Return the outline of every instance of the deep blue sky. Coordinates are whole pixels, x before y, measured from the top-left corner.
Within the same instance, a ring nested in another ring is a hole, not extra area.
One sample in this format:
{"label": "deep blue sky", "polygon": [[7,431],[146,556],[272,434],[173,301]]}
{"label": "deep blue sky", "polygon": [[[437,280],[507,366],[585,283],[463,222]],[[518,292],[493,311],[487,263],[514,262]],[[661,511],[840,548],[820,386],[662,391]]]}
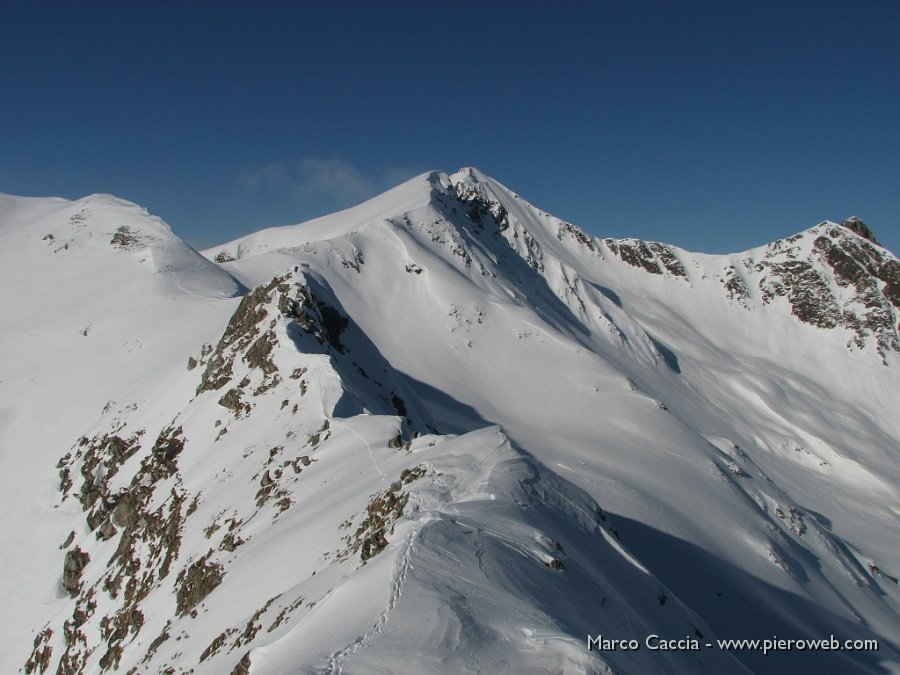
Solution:
{"label": "deep blue sky", "polygon": [[212,245],[259,228],[296,222],[351,205],[421,171],[475,165],[537,205],[600,236],[638,236],[711,252],[740,251],[828,220],[859,214],[893,252],[900,252],[900,1],[582,2],[239,2],[24,2],[4,0],[0,13],[0,192],[71,197],[106,191],[147,206],[198,248]]}

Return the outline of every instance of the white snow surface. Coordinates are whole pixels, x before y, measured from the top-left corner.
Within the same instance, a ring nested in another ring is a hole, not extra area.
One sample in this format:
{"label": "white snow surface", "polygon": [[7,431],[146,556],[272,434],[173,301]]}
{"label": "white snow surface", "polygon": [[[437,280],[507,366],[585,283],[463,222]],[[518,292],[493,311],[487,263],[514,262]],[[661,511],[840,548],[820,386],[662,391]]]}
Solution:
{"label": "white snow surface", "polygon": [[[759,249],[723,256],[700,255],[649,241],[598,239],[540,210],[475,168],[451,174],[431,171],[355,208],[300,225],[266,230],[198,254],[142,208],[103,194],[76,201],[0,196],[0,259],[5,272],[0,373],[0,466],[3,479],[1,672],[280,673],[572,672],[577,673],[900,672],[900,456],[898,308],[900,265],[891,253],[831,221]],[[821,639],[878,640],[879,651],[726,651],[713,646],[717,638]],[[643,642],[651,634],[698,644],[699,651],[651,651]],[[640,650],[587,650],[587,636],[639,640]]]}

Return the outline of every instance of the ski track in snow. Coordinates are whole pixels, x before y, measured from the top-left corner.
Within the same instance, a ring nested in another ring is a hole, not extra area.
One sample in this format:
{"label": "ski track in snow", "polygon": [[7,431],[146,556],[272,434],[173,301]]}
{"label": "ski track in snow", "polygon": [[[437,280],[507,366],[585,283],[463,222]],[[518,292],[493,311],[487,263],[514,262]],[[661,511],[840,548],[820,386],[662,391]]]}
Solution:
{"label": "ski track in snow", "polygon": [[342,674],[345,663],[351,658],[353,654],[371,644],[383,630],[391,614],[395,608],[402,594],[404,583],[412,565],[411,560],[415,537],[417,530],[408,534],[403,551],[394,564],[394,571],[392,575],[390,594],[386,608],[381,613],[372,628],[350,644],[334,653],[328,658],[328,665],[324,672],[336,675]]}
{"label": "ski track in snow", "polygon": [[369,442],[361,435],[349,424],[340,421],[339,426],[346,428],[365,446],[367,453],[374,468],[379,474],[381,478],[381,483],[389,483],[387,474],[384,472],[376,458]]}
{"label": "ski track in snow", "polygon": [[222,299],[221,297],[201,295],[190,290],[183,286],[178,278],[177,273],[175,269],[171,269],[170,271],[172,275],[175,286],[182,291],[187,294],[200,299],[209,300],[218,300]]}

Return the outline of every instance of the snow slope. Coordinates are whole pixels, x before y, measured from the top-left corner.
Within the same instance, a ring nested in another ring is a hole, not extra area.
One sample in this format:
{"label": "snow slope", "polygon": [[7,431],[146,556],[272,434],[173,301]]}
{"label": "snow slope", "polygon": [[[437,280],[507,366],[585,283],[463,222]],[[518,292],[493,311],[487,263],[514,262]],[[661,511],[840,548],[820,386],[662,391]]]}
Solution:
{"label": "snow slope", "polygon": [[[54,455],[58,455],[95,424],[108,403],[108,413],[139,405],[151,416],[167,416],[165,410],[192,388],[182,362],[198,343],[210,338],[210,327],[226,319],[242,287],[232,277],[201,257],[173,235],[168,226],[136,206],[105,195],[96,195],[74,202],[13,197],[0,195],[0,264],[3,270],[3,319],[0,323],[4,353],[0,383],[0,466],[4,503],[2,596],[8,613],[0,645],[5,671],[14,672],[24,661],[18,657],[59,600],[58,584],[46,582],[59,575],[60,544],[76,521],[54,507],[58,494]],[[197,322],[183,322],[185,316],[196,316]]]}
{"label": "snow slope", "polygon": [[[5,489],[4,566],[3,670],[33,672],[376,672],[890,672],[900,670],[897,520],[900,511],[897,402],[899,262],[853,222],[821,224],[784,241],[730,256],[703,256],[649,241],[598,239],[541,211],[474,168],[425,174],[355,208],[301,225],[264,231],[197,255],[159,221],[132,205],[102,195],[75,202],[0,197],[0,252],[8,274],[0,423]],[[717,638],[828,638],[879,640],[879,651],[769,653],[705,648]],[[640,640],[651,634],[698,643],[699,651],[587,651],[587,635]]]}

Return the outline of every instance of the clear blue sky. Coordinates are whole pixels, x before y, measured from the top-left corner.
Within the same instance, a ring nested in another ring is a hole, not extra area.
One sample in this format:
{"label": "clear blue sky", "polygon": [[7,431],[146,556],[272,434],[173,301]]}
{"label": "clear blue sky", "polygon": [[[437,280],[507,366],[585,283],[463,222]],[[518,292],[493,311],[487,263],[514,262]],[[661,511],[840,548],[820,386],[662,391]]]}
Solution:
{"label": "clear blue sky", "polygon": [[262,227],[297,222],[351,205],[424,170],[477,166],[539,206],[600,236],[638,236],[711,252],[741,251],[827,220],[859,214],[893,252],[900,252],[900,1],[884,1],[529,2],[479,1],[336,2],[214,1],[25,2],[4,0],[0,12],[0,192],[71,197],[106,191],[147,206],[196,247],[209,246]]}

